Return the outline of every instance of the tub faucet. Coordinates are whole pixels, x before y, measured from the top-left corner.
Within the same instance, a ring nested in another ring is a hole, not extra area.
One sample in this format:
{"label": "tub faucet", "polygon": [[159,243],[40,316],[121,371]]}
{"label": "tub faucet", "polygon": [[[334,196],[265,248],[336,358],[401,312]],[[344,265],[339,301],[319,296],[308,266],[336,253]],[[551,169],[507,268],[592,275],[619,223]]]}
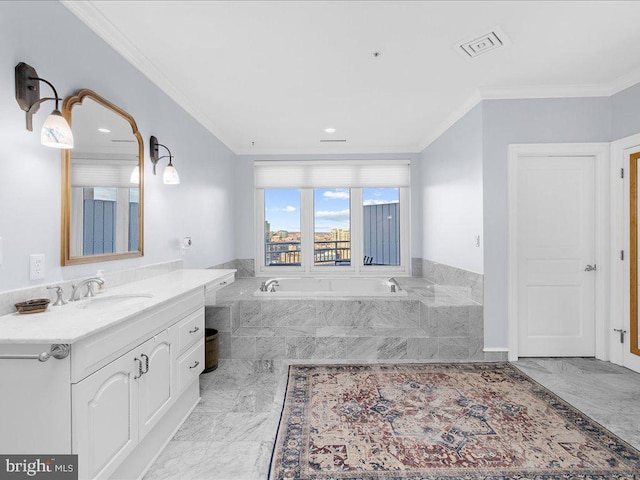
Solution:
{"label": "tub faucet", "polygon": [[[263,284],[264,286],[264,291],[276,292],[275,287],[280,285],[277,280],[278,279],[272,279]],[[262,286],[261,289],[262,291]]]}
{"label": "tub faucet", "polygon": [[94,296],[93,283],[100,285],[102,285],[105,283],[103,279],[99,277],[91,277],[80,281],[77,285],[73,285],[73,288],[70,296],[69,301],[76,301],[81,298],[77,298],[77,293],[81,288],[85,286],[87,287],[87,291],[84,297]]}
{"label": "tub faucet", "polygon": [[388,281],[390,285],[390,291],[393,293],[395,293],[400,289],[395,278],[392,277],[388,279]]}

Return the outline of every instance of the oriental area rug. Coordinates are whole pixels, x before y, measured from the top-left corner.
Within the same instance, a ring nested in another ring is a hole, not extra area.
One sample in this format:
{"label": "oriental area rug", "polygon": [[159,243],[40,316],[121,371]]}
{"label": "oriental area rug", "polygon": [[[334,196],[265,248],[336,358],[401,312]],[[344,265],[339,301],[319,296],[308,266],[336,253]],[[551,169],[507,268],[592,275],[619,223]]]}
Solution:
{"label": "oriental area rug", "polygon": [[506,362],[471,364],[317,365],[295,365],[290,367],[286,396],[270,469],[269,480],[499,480],[581,480],[640,479],[640,452]]}

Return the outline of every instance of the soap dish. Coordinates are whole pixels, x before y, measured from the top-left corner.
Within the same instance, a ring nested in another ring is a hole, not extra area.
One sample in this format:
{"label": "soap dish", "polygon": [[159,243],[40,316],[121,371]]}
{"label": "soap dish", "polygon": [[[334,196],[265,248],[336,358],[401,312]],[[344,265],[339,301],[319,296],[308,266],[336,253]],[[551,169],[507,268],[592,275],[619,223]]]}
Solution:
{"label": "soap dish", "polygon": [[22,302],[16,303],[15,306],[18,313],[23,314],[28,314],[44,312],[48,307],[49,302],[50,304],[50,299],[34,299]]}

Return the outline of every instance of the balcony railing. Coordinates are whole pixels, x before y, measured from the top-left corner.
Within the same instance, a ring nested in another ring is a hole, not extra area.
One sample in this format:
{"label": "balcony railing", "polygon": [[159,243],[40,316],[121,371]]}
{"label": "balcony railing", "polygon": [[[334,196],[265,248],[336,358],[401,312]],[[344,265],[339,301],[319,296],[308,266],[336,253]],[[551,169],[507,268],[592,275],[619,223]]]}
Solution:
{"label": "balcony railing", "polygon": [[[350,265],[351,259],[351,255],[350,241],[314,241],[314,265]],[[300,242],[265,242],[265,262],[267,266],[292,266],[301,265],[301,249]]]}

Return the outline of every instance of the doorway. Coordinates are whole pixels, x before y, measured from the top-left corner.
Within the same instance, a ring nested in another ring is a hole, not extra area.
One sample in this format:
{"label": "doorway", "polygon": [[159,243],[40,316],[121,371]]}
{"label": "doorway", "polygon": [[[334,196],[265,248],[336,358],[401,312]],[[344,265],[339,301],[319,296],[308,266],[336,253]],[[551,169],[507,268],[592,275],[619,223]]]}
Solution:
{"label": "doorway", "polygon": [[602,358],[607,269],[606,250],[606,220],[608,173],[608,144],[564,144],[560,145],[512,145],[509,152],[508,233],[509,280],[508,284],[509,314],[509,360],[527,356],[546,357],[578,356]]}

